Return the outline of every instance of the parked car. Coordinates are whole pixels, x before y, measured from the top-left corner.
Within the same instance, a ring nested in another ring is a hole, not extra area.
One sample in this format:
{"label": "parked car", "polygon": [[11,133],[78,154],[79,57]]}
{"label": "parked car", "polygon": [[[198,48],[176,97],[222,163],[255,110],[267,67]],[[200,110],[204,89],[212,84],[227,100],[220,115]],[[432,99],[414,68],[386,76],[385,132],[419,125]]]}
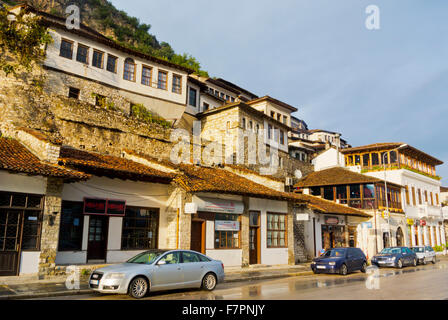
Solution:
{"label": "parked car", "polygon": [[318,258],[315,258],[311,264],[311,268],[314,273],[338,273],[342,275],[345,275],[351,272],[359,270],[366,273],[367,264],[367,260],[364,254],[361,249],[357,248],[334,248],[328,250]]}
{"label": "parked car", "polygon": [[383,249],[380,253],[374,256],[371,260],[372,265],[375,265],[381,267],[387,267],[385,266],[392,267],[401,268],[404,266],[416,266],[418,260],[417,256],[410,248],[406,247],[389,247]]}
{"label": "parked car", "polygon": [[415,253],[416,254],[418,259],[418,263],[425,264],[428,262],[432,262],[434,265],[436,262],[436,253],[432,247],[428,246],[416,246],[411,248]]}
{"label": "parked car", "polygon": [[128,294],[135,298],[142,298],[150,291],[155,291],[188,288],[202,288],[210,291],[214,289],[216,285],[224,280],[224,264],[220,261],[214,260],[200,253],[189,250],[149,250],[138,255],[132,258],[125,263],[113,265],[97,269],[91,275],[89,279],[89,287],[94,290],[103,293],[109,293]]}

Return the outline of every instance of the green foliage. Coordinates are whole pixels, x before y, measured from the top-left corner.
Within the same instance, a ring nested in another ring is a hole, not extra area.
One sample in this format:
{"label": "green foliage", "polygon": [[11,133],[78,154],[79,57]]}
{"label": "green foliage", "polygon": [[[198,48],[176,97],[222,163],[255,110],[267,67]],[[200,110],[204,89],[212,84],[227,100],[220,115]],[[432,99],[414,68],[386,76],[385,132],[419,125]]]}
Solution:
{"label": "green foliage", "polygon": [[442,252],[444,251],[444,247],[443,246],[439,246],[437,245],[433,247],[434,251],[438,252]]}
{"label": "green foliage", "polygon": [[139,104],[133,104],[131,107],[131,116],[139,120],[149,124],[150,123],[156,123],[166,128],[170,128],[172,126],[171,123],[167,121],[161,117],[157,115],[152,113],[143,106],[145,105]]}
{"label": "green foliage", "polygon": [[[399,164],[395,165],[389,166],[385,169],[390,170],[405,169],[414,172],[428,177],[436,180],[440,180],[443,179],[439,176],[434,176],[430,174],[423,172],[408,166],[404,164],[398,165]],[[361,172],[362,173],[370,172],[375,171],[383,171],[384,167],[380,165],[376,166],[374,166],[371,168],[362,169]]]}
{"label": "green foliage", "polygon": [[35,17],[25,16],[23,12],[14,17],[13,15],[8,15],[7,9],[0,9],[0,68],[7,76],[11,74],[16,76],[19,71],[24,70],[30,72],[35,65],[43,61],[45,57],[45,46],[51,43],[52,39],[46,27],[39,24],[39,19]]}
{"label": "green foliage", "polygon": [[119,111],[119,107],[118,109],[114,104],[113,101],[107,101],[106,97],[103,96],[92,92],[91,97],[97,99],[97,100],[100,107],[111,111]]}

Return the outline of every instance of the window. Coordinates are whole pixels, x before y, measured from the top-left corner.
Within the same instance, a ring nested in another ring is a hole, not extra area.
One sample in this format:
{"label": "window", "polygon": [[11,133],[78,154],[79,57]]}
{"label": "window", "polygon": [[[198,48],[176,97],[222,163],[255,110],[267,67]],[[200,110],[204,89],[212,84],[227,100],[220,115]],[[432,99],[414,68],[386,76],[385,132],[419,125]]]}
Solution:
{"label": "window", "polygon": [[159,209],[132,207],[126,207],[125,217],[123,219],[122,242],[122,250],[138,250],[153,249],[157,248],[158,244],[159,214]]}
{"label": "window", "polygon": [[396,151],[390,151],[390,163],[393,164],[398,162],[398,158],[397,153]]}
{"label": "window", "polygon": [[371,157],[372,166],[376,166],[379,165],[379,157],[378,153],[373,153],[372,152]]}
{"label": "window", "polygon": [[256,124],[256,133],[258,134],[260,128],[259,124]]}
{"label": "window", "polygon": [[167,72],[159,70],[158,75],[158,88],[160,89],[167,90]]}
{"label": "window", "polygon": [[109,54],[108,53],[107,65],[106,70],[113,73],[117,73],[117,57],[113,56]]}
{"label": "window", "polygon": [[134,60],[130,58],[126,58],[124,64],[124,71],[123,78],[126,80],[135,82],[135,76],[136,66]]}
{"label": "window", "polygon": [[287,124],[287,116],[283,116],[283,123],[286,124]]}
{"label": "window", "polygon": [[431,191],[430,194],[431,205],[434,206],[434,203],[433,194]]}
{"label": "window", "polygon": [[382,152],[381,155],[381,160],[383,165],[386,164],[390,163],[389,162],[388,156],[388,152]]}
{"label": "window", "polygon": [[61,43],[60,52],[60,56],[70,59],[72,59],[73,53],[73,42],[66,40],[62,40]]}
{"label": "window", "polygon": [[340,201],[341,204],[346,204],[347,202],[347,187],[346,185],[336,186],[336,199]]}
{"label": "window", "polygon": [[210,106],[209,104],[204,102],[203,105],[203,110],[204,112],[209,110]]}
{"label": "window", "polygon": [[[238,249],[240,241],[240,216],[231,214],[215,214],[215,249]],[[229,231],[227,226],[224,232],[220,227],[221,223],[226,223],[229,221],[235,221],[235,230]]]}
{"label": "window", "polygon": [[246,128],[246,118],[243,117],[242,120],[242,127],[244,131]]}
{"label": "window", "polygon": [[438,207],[439,203],[439,196],[436,192],[435,196],[436,198],[436,204]]}
{"label": "window", "polygon": [[76,60],[85,64],[88,64],[88,52],[89,48],[80,44],[78,44]]}
{"label": "window", "polygon": [[280,121],[281,121],[281,114],[277,114],[277,120]]}
{"label": "window", "polygon": [[285,214],[281,214],[267,213],[267,248],[286,247],[287,245],[286,241],[287,237],[287,227],[286,216]]}
{"label": "window", "polygon": [[179,75],[173,75],[172,92],[176,93],[181,94],[182,90],[182,77]]}
{"label": "window", "polygon": [[249,130],[253,131],[253,123],[251,119],[249,122]]}
{"label": "window", "polygon": [[347,156],[346,163],[347,161],[347,166],[352,166],[354,164],[353,160],[353,156]]}
{"label": "window", "polygon": [[197,90],[193,88],[190,87],[189,90],[189,105],[195,107],[196,107],[197,103]]}
{"label": "window", "polygon": [[225,99],[226,101],[230,101],[230,96],[228,95],[226,95]]}
{"label": "window", "polygon": [[272,139],[272,125],[269,124],[268,127],[268,139]]}
{"label": "window", "polygon": [[359,199],[361,198],[360,189],[360,185],[350,185],[350,198],[353,199]]}
{"label": "window", "polygon": [[271,117],[274,118],[275,118],[275,112],[271,111]]}
{"label": "window", "polygon": [[164,264],[179,264],[180,262],[180,252],[178,251],[174,252],[172,252],[167,254],[159,260],[159,262],[162,261],[166,263]]}
{"label": "window", "polygon": [[202,260],[198,254],[191,252],[182,252],[182,263],[193,263],[202,262]]}
{"label": "window", "polygon": [[366,167],[370,167],[370,154],[364,154],[363,157],[363,166]]}
{"label": "window", "polygon": [[421,190],[419,189],[417,190],[419,203],[421,206],[422,202],[422,197]]}
{"label": "window", "polygon": [[84,219],[83,210],[84,206],[83,202],[79,202],[63,201],[62,206],[60,226],[59,241],[59,251],[77,251],[82,250],[82,246],[83,224]]}
{"label": "window", "polygon": [[405,188],[405,190],[406,204],[409,205],[410,205],[410,201],[409,188],[407,185]]}
{"label": "window", "polygon": [[416,206],[416,198],[415,187],[412,187],[412,191],[413,205]]}
{"label": "window", "polygon": [[332,201],[334,201],[334,194],[333,187],[331,186],[325,186],[324,189],[324,199]]}
{"label": "window", "polygon": [[233,97],[231,97],[231,102],[235,102],[235,98]]}
{"label": "window", "polygon": [[428,203],[428,194],[426,190],[425,189],[424,194],[425,202]]}
{"label": "window", "polygon": [[152,68],[144,66],[142,68],[142,77],[141,82],[142,84],[147,86],[151,86],[152,76]]}
{"label": "window", "polygon": [[284,145],[285,144],[285,140],[284,142],[285,138],[284,131],[282,130],[280,130],[280,144]]}
{"label": "window", "polygon": [[93,53],[92,66],[94,66],[101,69],[103,68],[103,59],[104,53],[96,50],[95,49]]}
{"label": "window", "polygon": [[102,95],[96,94],[95,95],[95,106],[99,106],[104,107],[106,104],[106,97]]}
{"label": "window", "polygon": [[361,156],[359,155],[355,155],[354,158],[354,164],[356,165],[360,165],[361,163]]}
{"label": "window", "polygon": [[365,184],[367,185],[363,185],[363,197],[362,208],[367,209],[374,209],[376,208],[375,197],[375,186],[372,184]]}
{"label": "window", "polygon": [[69,92],[68,97],[70,98],[79,99],[80,89],[72,87],[69,87]]}
{"label": "window", "polygon": [[220,93],[220,98],[225,99],[225,94],[224,93]]}

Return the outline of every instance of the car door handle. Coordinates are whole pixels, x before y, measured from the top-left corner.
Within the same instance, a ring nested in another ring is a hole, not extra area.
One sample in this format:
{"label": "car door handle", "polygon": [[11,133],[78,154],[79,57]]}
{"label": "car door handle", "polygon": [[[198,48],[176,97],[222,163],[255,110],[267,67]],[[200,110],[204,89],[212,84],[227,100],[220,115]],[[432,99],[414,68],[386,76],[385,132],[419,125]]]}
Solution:
{"label": "car door handle", "polygon": [[183,268],[179,267],[178,266],[177,270],[181,270]]}

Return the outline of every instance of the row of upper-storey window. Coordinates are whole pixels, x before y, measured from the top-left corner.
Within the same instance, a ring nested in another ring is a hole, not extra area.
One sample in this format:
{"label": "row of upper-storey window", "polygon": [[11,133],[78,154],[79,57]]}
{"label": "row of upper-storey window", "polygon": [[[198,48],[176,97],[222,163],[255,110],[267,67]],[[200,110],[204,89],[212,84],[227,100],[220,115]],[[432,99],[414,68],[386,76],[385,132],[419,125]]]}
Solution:
{"label": "row of upper-storey window", "polygon": [[209,87],[208,88],[209,93],[210,93],[215,96],[225,100],[228,102],[235,102],[235,97],[229,95],[219,91]]}
{"label": "row of upper-storey window", "polygon": [[409,186],[405,186],[405,193],[406,203],[407,205],[411,205],[411,195],[412,197],[412,205],[415,206],[418,204],[422,206],[423,202],[428,204],[432,206],[438,206],[440,205],[439,200],[439,194],[435,192],[429,192],[426,190],[422,190],[419,188],[416,189],[413,185],[410,189]]}
{"label": "row of upper-storey window", "polygon": [[273,111],[272,110],[270,115],[273,119],[277,119],[276,120],[285,124],[287,124],[287,120],[288,120],[287,116],[283,115],[279,113],[277,113]]}
{"label": "row of upper-storey window", "polygon": [[[168,90],[168,71],[158,70],[157,79],[157,83],[153,82],[153,68],[142,64],[141,80],[141,84],[144,85],[164,90]],[[118,73],[117,68],[118,57],[112,55],[108,53],[107,56],[106,65],[104,62],[106,53],[96,49],[92,49],[93,51],[91,65],[100,69],[105,69],[110,72],[116,74]],[[136,82],[137,65],[132,58],[126,58],[124,62],[123,75],[123,79],[133,82]],[[73,41],[62,39],[60,50],[60,56],[71,60],[73,59],[74,43]],[[89,63],[89,52],[90,48],[82,44],[77,43],[76,61],[88,65]],[[182,94],[182,75],[173,74],[171,90],[174,93]]]}
{"label": "row of upper-storey window", "polygon": [[[282,130],[272,126],[271,124],[268,124],[268,140],[275,140],[281,144],[282,145],[286,145],[287,141],[286,140],[286,136],[285,131]],[[252,120],[247,120],[244,116],[242,119],[241,126],[243,130],[247,130],[253,132],[258,135],[260,131],[260,127],[262,130],[262,125]],[[231,122],[227,120],[226,128],[226,132],[228,133],[230,131],[231,127]]]}
{"label": "row of upper-storey window", "polygon": [[376,166],[380,166],[384,165],[389,166],[399,165],[404,165],[419,171],[435,176],[436,172],[435,167],[424,162],[408,156],[401,154],[394,150],[390,151],[380,152],[371,152],[356,154],[345,155],[346,165],[348,166],[359,165],[365,168],[372,168]]}

